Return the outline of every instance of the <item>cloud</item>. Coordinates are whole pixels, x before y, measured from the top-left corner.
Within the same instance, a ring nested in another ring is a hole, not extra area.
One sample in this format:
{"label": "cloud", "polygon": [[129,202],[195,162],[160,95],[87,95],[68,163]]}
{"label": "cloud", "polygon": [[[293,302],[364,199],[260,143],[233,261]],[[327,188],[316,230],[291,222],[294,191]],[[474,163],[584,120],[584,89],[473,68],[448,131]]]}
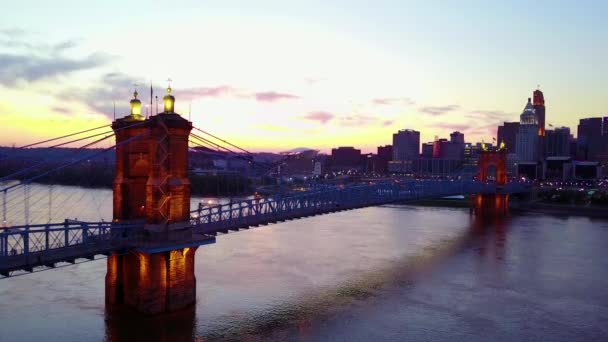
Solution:
{"label": "cloud", "polygon": [[222,86],[210,87],[200,87],[179,89],[175,89],[175,94],[180,96],[180,98],[187,100],[191,100],[209,98],[218,98],[226,96],[232,96],[247,99],[254,99],[260,102],[276,102],[281,100],[296,99],[300,97],[295,95],[273,91],[259,92],[253,92],[242,90],[240,90],[228,85],[220,85]]}
{"label": "cloud", "polygon": [[334,118],[335,116],[331,113],[323,111],[317,111],[315,112],[311,112],[304,116],[303,118],[307,120],[314,121],[316,121],[322,124],[325,124]]}
{"label": "cloud", "polygon": [[402,97],[400,98],[378,98],[372,99],[372,103],[379,105],[412,105],[416,103],[410,98],[406,97]]}
{"label": "cloud", "polygon": [[51,107],[51,109],[53,112],[67,115],[73,114],[72,113],[71,109],[66,107],[60,106],[53,106],[55,107]]}
{"label": "cloud", "polygon": [[214,87],[201,87],[195,88],[177,89],[175,94],[179,94],[180,98],[188,100],[208,98],[216,98],[221,97],[227,95],[234,94],[235,89],[230,86],[226,85]]}
{"label": "cloud", "polygon": [[22,55],[0,54],[0,84],[11,86],[15,85],[19,80],[30,82],[38,81],[44,79],[51,79],[83,70],[92,69],[104,65],[108,60],[105,55],[97,53],[81,59],[73,59],[61,57],[48,58],[29,55]]}
{"label": "cloud", "polygon": [[465,115],[465,116],[469,118],[477,120],[494,121],[507,121],[511,118],[516,121],[518,120],[517,114],[505,112],[500,110],[474,110]]}
{"label": "cloud", "polygon": [[53,44],[36,42],[24,39],[25,31],[14,29],[5,29],[0,32],[0,51],[0,84],[7,86],[13,86],[20,82],[33,82],[65,76],[79,71],[93,69],[107,64],[110,59],[106,54],[98,53],[93,53],[80,58],[68,57],[64,55],[65,51],[78,46],[74,40],[68,40]]}
{"label": "cloud", "polygon": [[437,123],[432,125],[433,128],[438,129],[443,129],[453,131],[459,131],[461,132],[466,131],[471,128],[471,125],[466,124],[446,123]]}
{"label": "cloud", "polygon": [[364,126],[372,124],[377,122],[379,120],[376,118],[371,116],[363,115],[354,115],[352,116],[340,117],[339,122],[340,125],[349,127]]}
{"label": "cloud", "polygon": [[[114,104],[116,100],[116,113],[119,118],[128,114],[130,109],[128,100],[132,97],[133,84],[145,84],[143,80],[121,73],[114,72],[102,75],[94,87],[69,89],[56,94],[56,97],[63,101],[70,101],[82,103],[88,107],[94,112],[105,115],[109,118],[113,118]],[[140,98],[145,106],[149,102],[149,93],[140,88]],[[142,113],[145,114],[145,108],[142,108]]]}
{"label": "cloud", "polygon": [[419,108],[420,112],[428,114],[434,116],[439,116],[458,109],[461,107],[457,105],[447,105],[445,106],[428,106]]}
{"label": "cloud", "polygon": [[253,95],[257,101],[264,102],[272,102],[289,99],[297,99],[300,97],[295,95],[284,93],[280,93],[272,91],[268,91],[270,92],[260,92],[253,94]]}
{"label": "cloud", "polygon": [[301,118],[311,121],[315,121],[321,124],[326,124],[333,120],[336,125],[344,127],[362,127],[374,125],[389,126],[395,123],[395,119],[384,119],[369,115],[364,115],[360,114],[340,116],[326,111],[317,111],[313,112],[310,112]]}
{"label": "cloud", "polygon": [[0,29],[0,35],[4,35],[12,37],[18,36],[22,36],[26,34],[26,31],[20,28],[7,28],[3,29]]}

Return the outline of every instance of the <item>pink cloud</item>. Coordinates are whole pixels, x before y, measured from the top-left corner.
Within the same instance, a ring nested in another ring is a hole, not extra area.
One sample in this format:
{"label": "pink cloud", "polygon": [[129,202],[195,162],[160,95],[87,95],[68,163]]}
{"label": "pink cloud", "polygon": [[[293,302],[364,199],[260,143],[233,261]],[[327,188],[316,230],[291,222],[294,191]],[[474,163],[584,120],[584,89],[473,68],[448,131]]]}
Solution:
{"label": "pink cloud", "polygon": [[232,94],[236,91],[232,87],[225,85],[222,86],[212,87],[205,87],[191,88],[179,90],[175,93],[178,93],[180,98],[189,99],[214,98],[217,98],[223,96]]}
{"label": "pink cloud", "polygon": [[353,127],[354,126],[362,126],[371,124],[377,121],[377,118],[371,117],[373,116],[359,115],[355,115],[351,116],[348,116],[340,118],[340,125],[345,126]]}
{"label": "pink cloud", "polygon": [[448,105],[444,106],[427,106],[419,108],[420,112],[428,114],[434,116],[439,116],[458,109],[461,107],[457,105]]}
{"label": "pink cloud", "polygon": [[322,111],[317,111],[315,112],[311,112],[304,116],[303,118],[307,120],[314,121],[316,121],[320,123],[325,124],[334,118],[334,115],[328,112]]}
{"label": "pink cloud", "polygon": [[465,124],[444,123],[438,123],[431,126],[434,128],[449,130],[456,131],[462,131],[460,132],[466,131],[471,128],[471,125]]}
{"label": "pink cloud", "polygon": [[237,89],[231,86],[225,85],[214,87],[201,87],[176,90],[176,95],[187,100],[209,98],[217,98],[225,96],[232,96],[247,99],[254,99],[261,102],[274,102],[283,100],[300,98],[298,96],[290,94],[272,91],[251,93],[247,91]]}
{"label": "pink cloud", "polygon": [[412,105],[416,103],[411,99],[407,97],[402,97],[400,98],[377,98],[372,100],[373,103],[379,105]]}
{"label": "pink cloud", "polygon": [[300,97],[295,95],[284,93],[282,93],[271,91],[267,92],[260,92],[253,94],[253,95],[257,101],[264,102],[273,102],[282,100],[293,99],[297,99]]}

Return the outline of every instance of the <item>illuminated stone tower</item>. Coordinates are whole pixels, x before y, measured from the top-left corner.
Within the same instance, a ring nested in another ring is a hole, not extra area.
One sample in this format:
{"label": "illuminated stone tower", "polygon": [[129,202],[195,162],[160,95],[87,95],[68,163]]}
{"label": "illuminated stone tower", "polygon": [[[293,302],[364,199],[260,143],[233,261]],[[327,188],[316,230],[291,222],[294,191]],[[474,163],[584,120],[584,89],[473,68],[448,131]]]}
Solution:
{"label": "illuminated stone tower", "polygon": [[169,87],[164,98],[164,111],[147,119],[141,116],[141,103],[135,91],[131,106],[131,113],[125,117],[114,121],[112,127],[116,134],[116,175],[114,185],[114,222],[133,223],[135,227],[130,233],[141,235],[141,243],[137,242],[124,253],[114,253],[108,259],[106,281],[106,302],[109,307],[123,303],[145,314],[154,314],[179,310],[195,303],[196,284],[194,273],[194,257],[196,249],[201,243],[194,239],[190,224],[190,183],[188,177],[188,138],[192,127],[191,123],[174,112],[175,99]]}
{"label": "illuminated stone tower", "polygon": [[147,230],[158,231],[183,227],[183,223],[189,221],[190,205],[190,183],[188,177],[188,137],[192,128],[191,123],[174,112],[174,99],[169,86],[168,93],[164,98],[164,111],[145,120],[141,115],[141,103],[137,98],[137,92],[134,93],[134,98],[131,102],[131,114],[113,122],[112,127],[116,134],[116,142],[118,146],[116,152],[116,176],[114,184],[114,220],[122,221],[129,220],[145,220]]}
{"label": "illuminated stone tower", "polygon": [[[496,193],[490,194],[478,194],[472,195],[472,205],[471,207],[475,214],[480,215],[502,215],[508,213],[508,194],[501,193],[507,182],[507,160],[506,156],[507,152],[503,141],[500,146],[496,151],[483,150],[479,155],[478,168],[478,181],[485,182],[492,180],[496,183]],[[495,170],[494,179],[491,179],[491,169]]]}

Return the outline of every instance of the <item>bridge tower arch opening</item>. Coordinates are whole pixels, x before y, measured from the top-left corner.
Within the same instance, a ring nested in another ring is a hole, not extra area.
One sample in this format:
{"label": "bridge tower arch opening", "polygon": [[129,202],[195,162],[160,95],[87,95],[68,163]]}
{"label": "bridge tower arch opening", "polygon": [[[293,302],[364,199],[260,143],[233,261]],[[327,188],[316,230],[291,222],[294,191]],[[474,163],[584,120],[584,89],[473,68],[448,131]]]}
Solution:
{"label": "bridge tower arch opening", "polygon": [[484,150],[480,152],[479,156],[477,180],[483,182],[490,183],[494,183],[496,187],[494,193],[485,193],[472,195],[472,209],[475,214],[490,215],[505,215],[508,211],[508,195],[503,191],[508,179],[507,174],[507,163],[506,150],[502,147],[494,151]]}
{"label": "bridge tower arch opening", "polygon": [[141,116],[140,104],[135,91],[130,114],[113,122],[112,127],[116,135],[116,174],[113,186],[113,216],[115,222],[128,223],[136,225],[135,233],[141,235],[141,243],[133,246],[125,253],[114,253],[108,258],[106,280],[106,304],[110,307],[125,305],[147,314],[155,314],[179,310],[195,303],[196,283],[194,272],[194,255],[201,242],[194,237],[190,225],[190,182],[188,176],[188,138],[193,125],[174,111],[174,97],[169,86],[165,99],[164,111],[148,118]]}

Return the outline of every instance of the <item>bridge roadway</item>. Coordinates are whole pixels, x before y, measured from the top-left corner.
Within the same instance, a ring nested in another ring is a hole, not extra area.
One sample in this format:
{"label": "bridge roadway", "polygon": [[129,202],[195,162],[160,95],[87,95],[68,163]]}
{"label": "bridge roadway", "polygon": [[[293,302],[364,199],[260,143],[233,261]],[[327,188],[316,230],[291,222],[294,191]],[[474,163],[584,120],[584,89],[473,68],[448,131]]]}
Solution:
{"label": "bridge roadway", "polygon": [[425,180],[398,180],[390,182],[381,182],[328,188],[259,199],[252,199],[207,207],[202,206],[192,212],[188,228],[171,233],[151,234],[144,229],[144,222],[86,222],[66,220],[60,223],[7,227],[0,234],[0,276],[7,277],[18,271],[32,272],[36,268],[53,268],[59,263],[75,263],[77,259],[94,259],[96,255],[107,255],[113,252],[128,253],[129,249],[153,253],[214,243],[216,234],[311,216],[397,202],[437,198],[455,195],[503,193],[509,194],[529,191],[523,184],[511,183],[499,188],[495,184],[471,181]]}

